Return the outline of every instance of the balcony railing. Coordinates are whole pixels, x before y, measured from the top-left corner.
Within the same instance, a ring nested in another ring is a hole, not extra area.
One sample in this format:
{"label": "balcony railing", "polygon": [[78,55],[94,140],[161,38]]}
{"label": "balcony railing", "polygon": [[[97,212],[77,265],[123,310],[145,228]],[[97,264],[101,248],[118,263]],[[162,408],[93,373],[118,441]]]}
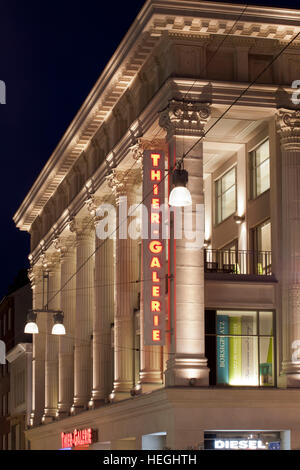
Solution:
{"label": "balcony railing", "polygon": [[205,249],[204,256],[204,264],[205,272],[210,273],[246,274],[259,275],[272,275],[272,252],[268,251],[225,250]]}

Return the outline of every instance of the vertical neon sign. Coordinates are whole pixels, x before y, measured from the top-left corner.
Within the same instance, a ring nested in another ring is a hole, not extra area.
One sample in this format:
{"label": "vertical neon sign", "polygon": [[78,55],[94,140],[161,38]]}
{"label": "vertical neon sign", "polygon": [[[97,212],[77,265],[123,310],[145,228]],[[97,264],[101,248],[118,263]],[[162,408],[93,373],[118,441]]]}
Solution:
{"label": "vertical neon sign", "polygon": [[144,300],[144,345],[165,345],[165,340],[165,242],[162,237],[162,215],[160,211],[161,205],[164,204],[164,185],[165,157],[164,152],[145,150],[143,161],[143,199],[148,212],[148,238],[143,240],[143,278]]}

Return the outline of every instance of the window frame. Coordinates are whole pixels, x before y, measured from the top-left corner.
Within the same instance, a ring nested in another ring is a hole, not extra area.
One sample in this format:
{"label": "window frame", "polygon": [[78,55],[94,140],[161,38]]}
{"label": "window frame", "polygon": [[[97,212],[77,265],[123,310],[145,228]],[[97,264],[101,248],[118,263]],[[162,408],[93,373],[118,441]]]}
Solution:
{"label": "window frame", "polygon": [[262,253],[267,253],[265,250],[261,250],[260,246],[259,248],[260,243],[259,236],[259,229],[265,225],[270,224],[271,249],[270,254],[271,252],[271,263],[268,265],[266,265],[266,272],[262,274],[267,274],[267,269],[272,273],[272,224],[271,217],[268,217],[268,218],[251,228],[252,247],[253,255],[253,261],[252,259],[254,271],[255,270],[256,270],[257,259],[255,258],[255,254]]}
{"label": "window frame", "polygon": [[[215,383],[210,383],[210,386],[215,386],[219,388],[238,388],[236,387],[256,389],[258,388],[265,389],[277,387],[277,343],[276,320],[276,311],[273,309],[244,309],[235,308],[231,309],[225,308],[218,308],[214,310],[208,308],[205,313],[207,315],[212,315],[214,311],[214,333],[208,332],[205,325],[205,345],[207,338],[212,337],[214,338],[215,345],[214,358],[214,370],[210,370],[214,379]],[[217,369],[217,338],[222,336],[226,337],[229,335],[223,335],[217,334],[217,312],[219,311],[231,313],[238,312],[247,312],[251,311],[255,314],[256,320],[256,334],[252,335],[237,335],[237,337],[241,336],[241,338],[247,336],[257,338],[257,358],[258,380],[258,385],[240,385],[218,384]],[[273,338],[273,385],[261,385],[260,376],[260,338]],[[260,335],[260,312],[272,312],[272,335]],[[213,322],[212,318],[210,327],[211,328]]]}
{"label": "window frame", "polygon": [[[214,225],[216,226],[220,224],[231,217],[233,215],[234,215],[237,209],[237,166],[235,163],[233,166],[229,168],[220,176],[216,179],[214,181],[214,195],[215,199],[214,210],[215,214],[214,219]],[[222,201],[224,194],[225,194],[234,186],[235,192],[234,190],[235,200],[235,207],[233,212],[227,216],[228,217],[223,218],[222,211]],[[222,180],[230,171],[234,170],[235,180],[234,185],[230,186],[227,190],[223,192],[222,189]],[[218,203],[220,198],[221,200],[221,218],[219,221],[219,214]],[[218,192],[218,183],[221,182],[221,194],[219,197]]]}
{"label": "window frame", "polygon": [[[270,180],[270,165],[271,161],[270,148],[270,139],[268,135],[267,137],[253,148],[249,153],[249,162],[250,184],[250,200],[256,200],[256,199],[270,190],[271,181]],[[269,187],[263,191],[258,194],[257,191],[257,169],[267,160],[269,160]],[[258,149],[267,142],[269,140],[269,155],[267,159],[266,159],[258,165],[256,165],[256,160],[255,156]]]}

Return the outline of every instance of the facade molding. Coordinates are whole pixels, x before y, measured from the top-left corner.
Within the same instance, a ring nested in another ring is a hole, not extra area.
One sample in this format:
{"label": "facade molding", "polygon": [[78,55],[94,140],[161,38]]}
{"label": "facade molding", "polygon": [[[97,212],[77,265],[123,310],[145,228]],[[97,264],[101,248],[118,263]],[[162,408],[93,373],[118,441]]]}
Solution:
{"label": "facade molding", "polygon": [[[237,17],[242,11],[242,6],[216,3],[198,2],[185,2],[184,6],[179,0],[149,0],[139,14],[76,116],[15,215],[14,220],[17,226],[22,230],[29,231],[33,223],[79,157],[87,148],[91,141],[97,139],[97,134],[104,131],[103,126],[122,97],[130,95],[130,87],[158,43],[162,34],[168,30],[170,36],[184,33],[187,39],[195,34],[208,33],[212,35],[228,33]],[[289,41],[300,29],[300,13],[292,10],[285,10],[273,8],[261,8],[248,6],[243,18],[236,26],[230,35],[245,38],[256,38],[257,44],[261,41],[272,40]]]}
{"label": "facade molding", "polygon": [[[245,84],[237,83],[217,82],[200,79],[195,84],[191,93],[187,94],[193,80],[191,79],[170,78],[159,90],[138,118],[133,122],[124,136],[108,154],[106,158],[91,177],[86,182],[82,188],[61,215],[53,224],[30,254],[33,264],[37,263],[41,254],[51,246],[54,238],[68,229],[70,218],[76,217],[85,206],[92,194],[101,197],[108,196],[111,192],[108,186],[106,177],[114,167],[121,166],[130,153],[134,154],[134,147],[139,141],[144,149],[149,147],[149,142],[162,144],[163,138],[156,136],[155,141],[147,137],[149,131],[158,118],[158,113],[165,107],[174,96],[179,100],[184,97],[189,97],[194,101],[204,99],[208,95],[203,93],[210,82],[211,118],[217,118],[220,113],[217,108],[229,106],[232,102],[245,88]],[[265,85],[255,85],[236,105],[240,110],[245,111],[245,116],[251,112],[258,118],[261,111],[262,117],[275,115],[277,108],[277,100],[276,93],[279,86]],[[285,88],[285,92],[288,98],[293,91]],[[143,137],[132,137],[137,133],[142,134]],[[167,144],[165,140],[165,145],[167,150]]]}

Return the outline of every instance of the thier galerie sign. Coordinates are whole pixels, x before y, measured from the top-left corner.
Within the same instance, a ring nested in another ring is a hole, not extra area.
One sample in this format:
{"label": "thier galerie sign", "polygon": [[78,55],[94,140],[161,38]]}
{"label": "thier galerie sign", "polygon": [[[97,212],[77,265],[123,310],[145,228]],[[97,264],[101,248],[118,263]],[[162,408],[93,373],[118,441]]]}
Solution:
{"label": "thier galerie sign", "polygon": [[88,429],[77,430],[76,428],[73,432],[67,433],[61,433],[61,445],[63,449],[75,447],[85,446],[89,446],[90,445],[96,441],[96,431],[90,428],[86,428]]}
{"label": "thier galerie sign", "polygon": [[165,156],[163,151],[155,151],[145,150],[143,157],[143,196],[144,204],[147,208],[148,220],[148,237],[142,241],[143,273],[144,313],[144,345],[165,345],[165,340],[165,241],[162,235],[162,222],[163,218],[160,209],[164,203],[165,163]]}

